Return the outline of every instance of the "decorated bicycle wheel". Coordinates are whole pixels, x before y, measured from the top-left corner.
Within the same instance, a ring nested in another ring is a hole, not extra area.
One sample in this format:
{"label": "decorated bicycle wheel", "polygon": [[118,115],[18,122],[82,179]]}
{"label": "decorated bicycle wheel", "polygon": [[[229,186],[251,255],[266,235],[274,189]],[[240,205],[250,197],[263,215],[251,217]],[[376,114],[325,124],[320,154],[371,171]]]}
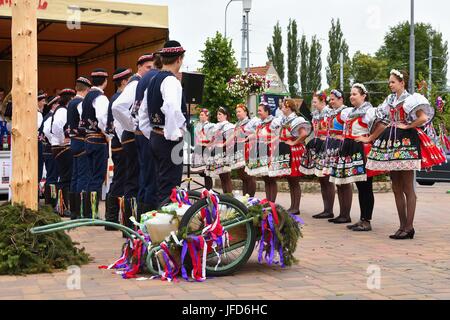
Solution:
{"label": "decorated bicycle wheel", "polygon": [[194,204],[196,202],[201,199],[201,193],[196,191],[190,191],[178,190],[178,194],[174,194],[172,191],[172,195],[168,197],[160,204],[159,209],[160,209],[165,206],[174,202],[188,203],[188,199],[190,204]]}
{"label": "decorated bicycle wheel", "polygon": [[[216,241],[212,241],[210,236],[206,241],[207,249],[206,255],[202,257],[207,276],[226,276],[234,273],[246,263],[252,254],[255,246],[256,238],[256,231],[253,225],[253,219],[249,219],[247,207],[239,201],[231,197],[223,195],[217,195],[218,203],[216,207],[217,213],[220,218],[220,224],[223,230],[223,234],[222,239],[216,239]],[[190,209],[184,215],[180,224],[180,231],[189,237],[202,234],[208,226],[204,213],[210,204],[207,198],[203,198],[194,203]],[[195,269],[195,265],[202,261],[195,261],[197,258],[192,259],[192,250],[188,264]],[[214,247],[219,240],[222,246]],[[215,223],[211,221],[211,226]]]}

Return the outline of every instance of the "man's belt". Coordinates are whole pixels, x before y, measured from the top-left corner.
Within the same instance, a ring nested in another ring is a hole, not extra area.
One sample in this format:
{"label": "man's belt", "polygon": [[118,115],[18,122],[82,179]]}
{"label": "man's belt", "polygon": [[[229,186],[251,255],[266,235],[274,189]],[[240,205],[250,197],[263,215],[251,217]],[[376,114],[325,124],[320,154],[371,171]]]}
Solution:
{"label": "man's belt", "polygon": [[152,130],[152,132],[156,133],[156,134],[164,136],[164,129],[156,127],[155,126]]}

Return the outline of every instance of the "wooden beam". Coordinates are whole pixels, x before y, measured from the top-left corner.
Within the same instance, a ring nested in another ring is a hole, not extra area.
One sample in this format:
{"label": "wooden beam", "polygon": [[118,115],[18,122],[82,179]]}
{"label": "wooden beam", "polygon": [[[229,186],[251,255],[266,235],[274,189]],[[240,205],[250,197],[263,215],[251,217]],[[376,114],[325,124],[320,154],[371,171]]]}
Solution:
{"label": "wooden beam", "polygon": [[12,9],[12,25],[11,29],[12,39],[13,72],[12,95],[13,108],[12,151],[12,203],[23,203],[28,209],[38,210],[38,183],[37,179],[38,173],[37,165],[38,161],[37,130],[37,12],[35,0],[13,0]]}

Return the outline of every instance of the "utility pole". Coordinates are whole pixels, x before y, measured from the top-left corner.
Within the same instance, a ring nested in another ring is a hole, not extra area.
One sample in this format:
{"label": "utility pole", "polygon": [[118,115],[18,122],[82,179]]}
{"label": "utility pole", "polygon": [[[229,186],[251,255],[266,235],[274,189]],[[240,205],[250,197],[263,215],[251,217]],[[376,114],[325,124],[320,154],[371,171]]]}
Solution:
{"label": "utility pole", "polygon": [[414,12],[415,8],[414,4],[414,0],[411,0],[411,12],[410,33],[410,83],[409,85],[410,89],[410,93],[414,93],[415,91],[415,25]]}
{"label": "utility pole", "polygon": [[433,49],[432,42],[430,39],[429,54],[429,81],[427,90],[428,92],[428,99],[432,98],[431,97],[432,83],[432,76],[433,58]]}
{"label": "utility pole", "polygon": [[342,51],[340,54],[340,87],[341,91],[344,91],[344,54]]}
{"label": "utility pole", "polygon": [[246,15],[246,26],[247,44],[247,72],[250,72],[250,55],[249,30],[249,11],[245,11]]}

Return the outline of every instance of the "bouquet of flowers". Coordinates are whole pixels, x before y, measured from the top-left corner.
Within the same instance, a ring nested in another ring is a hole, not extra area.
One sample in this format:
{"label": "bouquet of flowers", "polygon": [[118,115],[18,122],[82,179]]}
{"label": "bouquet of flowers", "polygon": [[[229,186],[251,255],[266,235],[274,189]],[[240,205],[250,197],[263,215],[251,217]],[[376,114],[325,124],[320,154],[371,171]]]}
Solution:
{"label": "bouquet of flowers", "polygon": [[241,75],[237,75],[228,82],[228,89],[233,96],[239,98],[243,99],[247,98],[250,94],[260,94],[266,91],[270,86],[270,81],[266,80],[266,78],[257,74],[253,73],[245,73]]}

